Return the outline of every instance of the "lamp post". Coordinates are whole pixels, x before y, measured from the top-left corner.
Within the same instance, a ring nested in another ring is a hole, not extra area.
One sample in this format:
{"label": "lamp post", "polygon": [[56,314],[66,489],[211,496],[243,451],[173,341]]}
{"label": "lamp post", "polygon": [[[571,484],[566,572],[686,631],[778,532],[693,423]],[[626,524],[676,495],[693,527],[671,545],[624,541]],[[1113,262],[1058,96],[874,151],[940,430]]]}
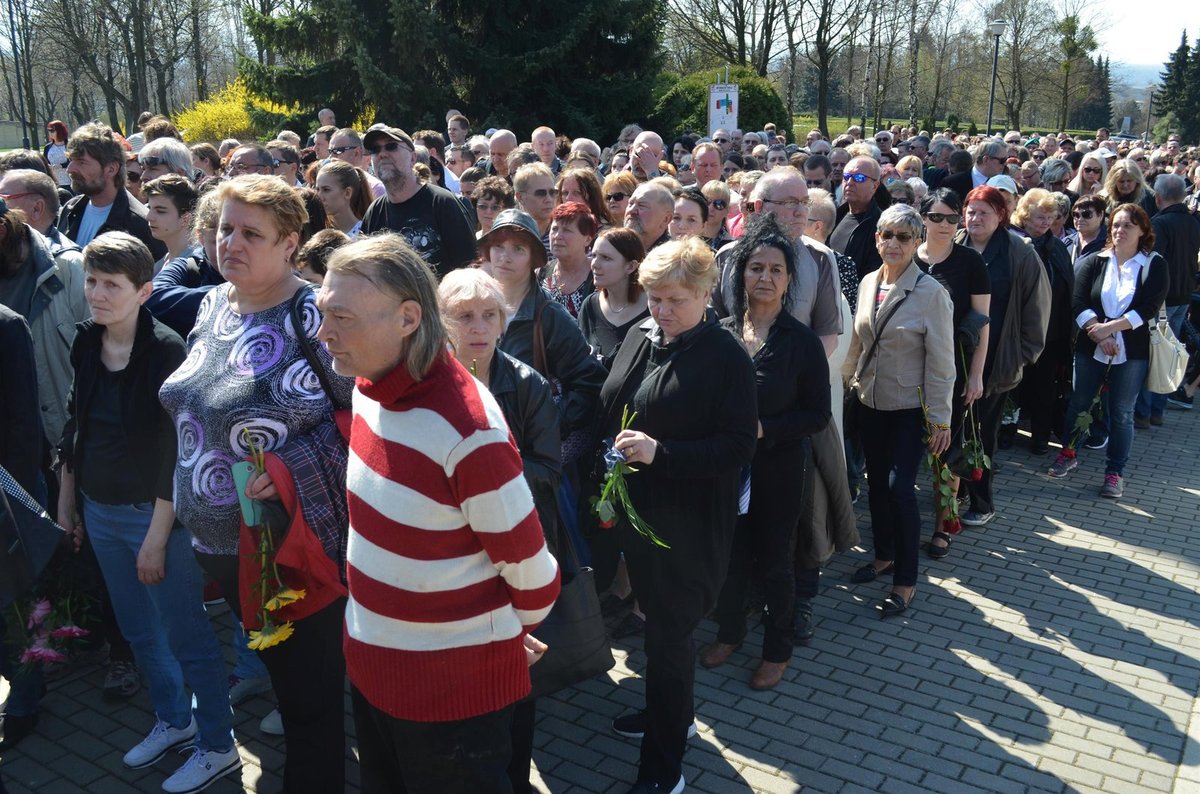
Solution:
{"label": "lamp post", "polygon": [[987,134],[990,138],[992,134],[993,109],[998,67],[998,55],[1000,39],[1009,24],[1004,20],[998,19],[991,22],[987,27],[988,31],[995,39],[991,86],[989,101],[987,127]]}

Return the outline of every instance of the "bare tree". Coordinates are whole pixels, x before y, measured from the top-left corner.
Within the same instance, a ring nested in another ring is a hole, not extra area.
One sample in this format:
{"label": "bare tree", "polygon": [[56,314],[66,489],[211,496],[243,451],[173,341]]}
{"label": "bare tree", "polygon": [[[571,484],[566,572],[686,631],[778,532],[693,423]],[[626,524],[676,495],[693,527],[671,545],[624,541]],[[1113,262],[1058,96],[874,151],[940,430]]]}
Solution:
{"label": "bare tree", "polygon": [[[817,110],[818,128],[828,133],[829,94],[830,78],[835,59],[842,49],[854,39],[862,22],[862,11],[866,0],[847,0],[840,2],[833,0],[800,0],[798,14],[799,19],[798,26],[805,46],[805,56],[815,69],[817,82]],[[878,4],[872,4],[873,15]],[[853,79],[848,75],[847,80]]]}
{"label": "bare tree", "polygon": [[765,78],[771,63],[782,48],[778,33],[783,22],[785,0],[668,0],[667,11],[669,24],[677,30],[677,36],[686,38],[694,49],[708,56],[716,63],[750,67]]}

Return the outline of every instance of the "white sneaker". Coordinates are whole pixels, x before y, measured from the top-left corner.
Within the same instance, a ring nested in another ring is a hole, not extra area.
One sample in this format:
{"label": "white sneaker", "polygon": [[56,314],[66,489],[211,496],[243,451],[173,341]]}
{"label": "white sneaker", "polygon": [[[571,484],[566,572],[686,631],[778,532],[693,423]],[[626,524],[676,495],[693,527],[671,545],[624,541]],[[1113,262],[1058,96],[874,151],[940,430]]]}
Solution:
{"label": "white sneaker", "polygon": [[191,794],[202,791],[221,778],[236,772],[241,768],[242,762],[236,746],[228,750],[221,752],[196,748],[184,764],[162,784],[162,790],[170,794]]}
{"label": "white sneaker", "polygon": [[275,708],[260,720],[260,731],[265,734],[273,736],[283,736],[284,732],[282,723],[282,719],[278,708]]}
{"label": "white sneaker", "polygon": [[164,756],[167,752],[189,746],[193,744],[197,733],[197,726],[194,715],[185,728],[174,728],[159,719],[146,738],[124,755],[123,764],[130,769],[139,769],[152,765]]}

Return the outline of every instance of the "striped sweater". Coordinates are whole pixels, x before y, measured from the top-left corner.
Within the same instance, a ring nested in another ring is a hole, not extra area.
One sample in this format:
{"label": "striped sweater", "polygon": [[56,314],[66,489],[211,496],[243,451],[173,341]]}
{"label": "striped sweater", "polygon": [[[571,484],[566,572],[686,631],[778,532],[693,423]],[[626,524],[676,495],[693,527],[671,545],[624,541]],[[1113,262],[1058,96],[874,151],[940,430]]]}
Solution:
{"label": "striped sweater", "polygon": [[414,381],[402,365],[376,383],[360,379],[354,397],[347,484],[350,522],[347,575],[349,594],[345,626],[345,654],[349,678],[370,704],[397,719],[431,722],[459,720],[498,710],[526,696],[531,686],[522,639],[546,617],[559,592],[559,568],[546,546],[519,455],[496,400],[453,357],[443,355],[423,380]]}

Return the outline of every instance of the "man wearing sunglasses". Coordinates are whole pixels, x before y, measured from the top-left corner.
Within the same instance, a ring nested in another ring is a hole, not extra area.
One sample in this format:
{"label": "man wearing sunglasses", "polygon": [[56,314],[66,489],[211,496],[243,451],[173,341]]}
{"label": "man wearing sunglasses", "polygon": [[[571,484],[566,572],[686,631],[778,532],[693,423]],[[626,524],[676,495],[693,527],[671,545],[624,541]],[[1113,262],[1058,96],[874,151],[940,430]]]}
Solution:
{"label": "man wearing sunglasses", "polygon": [[986,184],[988,179],[1004,172],[1008,153],[1007,145],[1001,140],[991,139],[979,144],[975,153],[974,167],[968,172],[948,175],[939,185],[955,191],[964,202],[968,193],[975,188]]}
{"label": "man wearing sunglasses", "polygon": [[329,152],[331,158],[344,161],[364,171],[371,189],[372,198],[379,198],[386,195],[386,189],[383,183],[369,171],[370,165],[365,156],[363,146],[363,140],[357,132],[350,128],[339,129],[331,138]]}
{"label": "man wearing sunglasses", "polygon": [[167,253],[166,245],[152,236],[147,221],[148,209],[126,191],[125,154],[108,125],[94,123],[78,128],[68,141],[67,150],[69,161],[67,170],[77,195],[63,206],[57,224],[59,230],[82,248],[95,237],[107,231],[124,231],[144,242],[157,260]]}
{"label": "man wearing sunglasses", "polygon": [[858,267],[859,279],[878,269],[883,263],[875,242],[876,225],[883,209],[875,199],[881,172],[879,163],[869,157],[860,156],[850,160],[844,169],[842,186],[845,202],[838,210],[837,223],[827,242],[830,248],[853,259]]}
{"label": "man wearing sunglasses", "polygon": [[447,190],[436,185],[420,183],[413,169],[415,148],[411,137],[403,130],[385,126],[370,130],[363,139],[363,145],[370,154],[375,172],[386,188],[386,195],[373,201],[362,220],[361,235],[392,230],[402,235],[439,277],[452,270],[468,265],[476,257],[476,240],[466,215],[456,198]]}

